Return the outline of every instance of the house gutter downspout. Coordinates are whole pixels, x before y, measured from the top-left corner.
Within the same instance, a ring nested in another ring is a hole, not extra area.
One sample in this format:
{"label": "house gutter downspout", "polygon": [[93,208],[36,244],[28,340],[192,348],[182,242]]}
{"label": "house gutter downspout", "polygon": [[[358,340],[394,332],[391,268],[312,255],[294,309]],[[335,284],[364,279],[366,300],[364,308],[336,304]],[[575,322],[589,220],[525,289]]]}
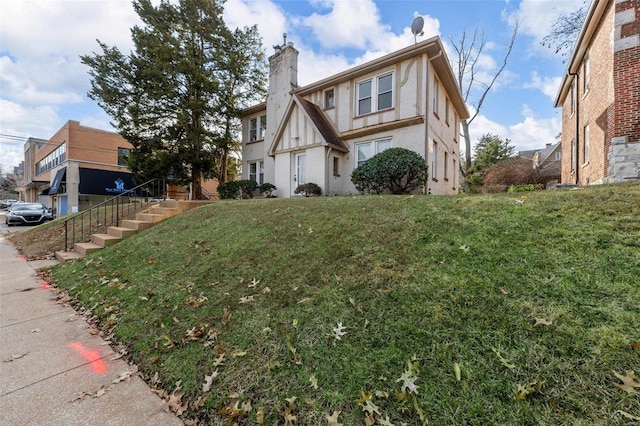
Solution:
{"label": "house gutter downspout", "polygon": [[575,184],[580,186],[579,171],[579,132],[580,128],[579,113],[579,86],[580,88],[579,79],[579,72],[573,73],[567,71],[568,75],[575,77],[575,97],[576,101],[575,110],[575,141],[575,152],[573,153],[575,156]]}
{"label": "house gutter downspout", "polygon": [[[442,51],[439,51],[436,55],[430,58],[427,52],[426,54],[427,56],[426,72],[425,91],[425,161],[428,167],[429,163],[430,165],[429,158],[430,160],[429,151],[430,146],[429,141],[429,117],[430,119],[429,100],[430,87],[429,78],[429,66],[432,61],[436,59],[442,55]],[[423,194],[429,194],[429,176],[432,171],[428,171],[425,183],[423,187]]]}

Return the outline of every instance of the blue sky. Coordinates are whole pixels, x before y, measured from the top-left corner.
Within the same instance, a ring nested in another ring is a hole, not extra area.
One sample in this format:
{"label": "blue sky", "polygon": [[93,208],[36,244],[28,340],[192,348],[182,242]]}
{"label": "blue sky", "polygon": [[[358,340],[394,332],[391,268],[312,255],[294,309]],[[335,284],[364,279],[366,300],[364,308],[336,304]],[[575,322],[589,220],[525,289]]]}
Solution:
{"label": "blue sky", "polygon": [[[518,150],[533,149],[553,142],[560,129],[560,109],[553,109],[553,100],[565,68],[562,58],[540,44],[558,13],[579,8],[583,0],[241,0],[226,0],[225,19],[230,27],[257,24],[268,56],[273,53],[272,45],[282,43],[283,31],[299,51],[299,84],[305,85],[412,44],[411,23],[418,14],[425,19],[425,37],[439,35],[451,53],[449,39],[458,40],[464,30],[471,34],[476,28],[484,32],[486,47],[479,63],[480,78],[491,75],[502,59],[515,22],[519,21],[519,35],[507,66],[471,127],[472,144],[484,133],[493,133],[511,140]],[[85,96],[90,84],[86,67],[80,63],[79,56],[97,50],[97,39],[126,51],[132,48],[129,28],[139,22],[129,0],[0,0],[0,162],[3,172],[11,171],[21,160],[24,138],[31,136],[48,139],[68,120],[76,120],[87,126],[110,130],[109,119],[97,105]],[[476,96],[471,95],[469,105],[472,110]]]}

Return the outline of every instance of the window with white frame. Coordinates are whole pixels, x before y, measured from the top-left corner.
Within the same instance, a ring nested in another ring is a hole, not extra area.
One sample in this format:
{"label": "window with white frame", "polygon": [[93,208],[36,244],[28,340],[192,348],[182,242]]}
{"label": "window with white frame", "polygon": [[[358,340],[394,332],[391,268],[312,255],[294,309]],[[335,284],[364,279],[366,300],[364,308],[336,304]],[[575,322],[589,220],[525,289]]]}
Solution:
{"label": "window with white frame", "polygon": [[264,136],[266,132],[266,128],[267,122],[266,115],[262,115],[264,116],[255,117],[249,120],[249,141],[251,142],[264,139]]}
{"label": "window with white frame", "polygon": [[584,161],[586,164],[589,160],[590,139],[590,129],[588,124],[584,128]]}
{"label": "window with white frame", "polygon": [[262,185],[264,182],[264,161],[253,162],[249,163],[249,180],[256,182],[258,185]]}
{"label": "window with white frame", "polygon": [[438,155],[438,145],[436,141],[433,141],[432,148],[431,169],[431,173],[432,179],[437,180],[438,172],[437,166],[438,162],[437,163]]}
{"label": "window with white frame", "polygon": [[447,151],[444,151],[444,179],[447,180],[448,180],[449,174],[449,166],[448,164],[449,160],[449,156]]}
{"label": "window with white frame", "polygon": [[360,166],[366,161],[375,155],[384,151],[392,147],[392,142],[391,138],[379,140],[356,144],[356,167]]}
{"label": "window with white frame", "polygon": [[555,161],[559,161],[561,158],[561,152],[556,152],[555,155]]}
{"label": "window with white frame", "polygon": [[583,78],[584,82],[584,93],[587,94],[585,93],[589,90],[590,78],[590,63],[589,54],[588,52],[585,56],[584,61],[584,74]]}
{"label": "window with white frame", "polygon": [[449,122],[449,115],[450,103],[448,97],[446,97],[445,108],[445,122],[448,126]]}
{"label": "window with white frame", "polygon": [[439,83],[438,79],[434,77],[433,96],[433,110],[434,114],[438,115],[439,113],[439,108],[438,110],[439,102]]}
{"label": "window with white frame", "polygon": [[575,113],[577,101],[576,87],[576,83],[575,78],[571,86],[571,108],[570,112],[572,116]]}
{"label": "window with white frame", "polygon": [[325,92],[325,109],[330,109],[335,107],[335,94],[333,89]]}
{"label": "window with white frame", "polygon": [[[388,109],[393,107],[393,73],[388,73],[357,83],[357,107],[356,115],[362,115],[381,110]],[[375,92],[376,96],[372,96]]]}

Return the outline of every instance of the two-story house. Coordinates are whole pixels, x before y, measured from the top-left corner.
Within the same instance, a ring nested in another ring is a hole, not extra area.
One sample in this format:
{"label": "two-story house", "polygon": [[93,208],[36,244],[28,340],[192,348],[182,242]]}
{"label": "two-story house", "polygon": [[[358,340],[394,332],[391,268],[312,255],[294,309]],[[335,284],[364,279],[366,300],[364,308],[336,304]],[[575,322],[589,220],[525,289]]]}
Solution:
{"label": "two-story house", "polygon": [[260,184],[268,182],[277,186],[276,196],[292,197],[297,186],[311,182],[320,186],[324,195],[358,193],[349,177],[355,168],[374,155],[392,147],[407,148],[419,153],[429,165],[429,179],[422,192],[433,194],[456,194],[459,188],[460,120],[468,118],[469,114],[439,37],[434,37],[306,86],[299,87],[297,81],[298,52],[291,43],[275,47],[276,53],[269,58],[269,87],[266,102],[244,109],[242,120],[242,146],[243,178],[253,180]]}
{"label": "two-story house", "polygon": [[555,102],[555,107],[562,107],[562,182],[583,185],[623,181],[627,179],[640,178],[640,0],[592,0],[583,26],[571,56]]}

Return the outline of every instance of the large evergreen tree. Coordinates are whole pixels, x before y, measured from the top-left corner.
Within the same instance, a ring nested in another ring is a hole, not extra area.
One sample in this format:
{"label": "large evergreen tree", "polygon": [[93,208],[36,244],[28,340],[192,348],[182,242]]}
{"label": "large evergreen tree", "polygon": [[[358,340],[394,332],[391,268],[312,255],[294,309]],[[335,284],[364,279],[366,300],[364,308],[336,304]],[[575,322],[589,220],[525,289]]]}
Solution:
{"label": "large evergreen tree", "polygon": [[474,160],[472,165],[468,172],[468,183],[476,189],[483,184],[486,171],[491,166],[514,155],[515,149],[511,144],[510,139],[503,139],[496,135],[488,133],[482,136],[475,145],[475,151]]}
{"label": "large evergreen tree", "polygon": [[193,185],[194,197],[202,198],[201,182],[203,178],[217,177],[221,181],[226,180],[226,165],[230,151],[237,147],[238,116],[242,108],[264,97],[266,82],[266,70],[261,42],[256,27],[230,30],[223,21],[223,0],[181,0],[176,4],[163,0],[155,7],[150,0],[134,0],[133,4],[144,25],[131,28],[134,51],[127,55],[99,41],[103,53],[81,56],[82,62],[90,67],[92,87],[88,94],[110,115],[119,133],[133,145],[129,158],[129,168],[141,179],[168,177],[177,183]]}

